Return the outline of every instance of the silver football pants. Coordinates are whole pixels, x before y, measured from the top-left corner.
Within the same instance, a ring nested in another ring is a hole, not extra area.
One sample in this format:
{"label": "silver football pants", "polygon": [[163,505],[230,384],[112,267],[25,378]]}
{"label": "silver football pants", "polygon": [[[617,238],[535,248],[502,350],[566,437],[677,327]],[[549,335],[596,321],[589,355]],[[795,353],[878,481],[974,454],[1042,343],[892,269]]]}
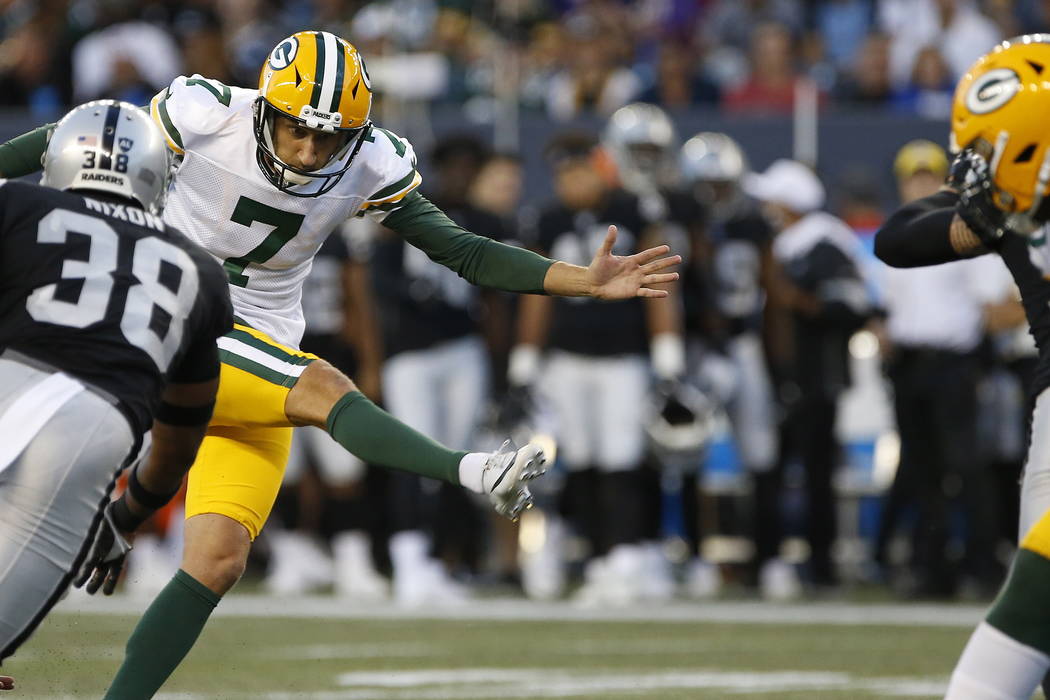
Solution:
{"label": "silver football pants", "polygon": [[84,557],[119,470],[123,467],[136,442],[127,419],[111,402],[63,373],[46,371],[0,356],[0,661],[14,653],[63,594]]}

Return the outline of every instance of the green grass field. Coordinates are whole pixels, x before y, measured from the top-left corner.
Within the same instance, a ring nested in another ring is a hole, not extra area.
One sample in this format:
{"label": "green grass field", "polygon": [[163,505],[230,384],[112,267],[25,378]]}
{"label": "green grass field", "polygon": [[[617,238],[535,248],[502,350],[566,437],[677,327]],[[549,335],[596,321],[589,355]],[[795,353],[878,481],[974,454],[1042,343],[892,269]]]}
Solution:
{"label": "green grass field", "polygon": [[[191,699],[244,698],[302,698],[364,700],[493,700],[507,698],[657,698],[670,700],[728,698],[832,699],[937,698],[981,608],[874,605],[771,606],[735,602],[616,612],[580,611],[569,605],[530,606],[521,602],[488,601],[454,611],[428,614],[446,619],[418,619],[417,614],[383,606],[354,608],[333,598],[283,601],[255,596],[234,596],[224,602],[195,649],[158,697]],[[66,601],[3,668],[19,682],[12,699],[98,698],[122,657],[122,647],[142,604],[115,599]]]}

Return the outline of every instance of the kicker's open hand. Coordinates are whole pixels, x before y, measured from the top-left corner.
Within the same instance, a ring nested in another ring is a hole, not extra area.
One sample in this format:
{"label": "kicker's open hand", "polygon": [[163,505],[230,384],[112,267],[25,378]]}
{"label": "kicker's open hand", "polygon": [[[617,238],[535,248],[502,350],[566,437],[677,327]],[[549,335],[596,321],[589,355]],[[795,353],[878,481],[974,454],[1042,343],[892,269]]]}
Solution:
{"label": "kicker's open hand", "polygon": [[682,258],[678,255],[666,255],[670,249],[665,244],[628,256],[619,256],[611,254],[617,235],[617,227],[611,224],[604,241],[585,272],[591,296],[606,300],[619,300],[637,297],[666,297],[669,291],[655,288],[651,286],[672,282],[679,278],[678,272],[663,272],[680,263]]}

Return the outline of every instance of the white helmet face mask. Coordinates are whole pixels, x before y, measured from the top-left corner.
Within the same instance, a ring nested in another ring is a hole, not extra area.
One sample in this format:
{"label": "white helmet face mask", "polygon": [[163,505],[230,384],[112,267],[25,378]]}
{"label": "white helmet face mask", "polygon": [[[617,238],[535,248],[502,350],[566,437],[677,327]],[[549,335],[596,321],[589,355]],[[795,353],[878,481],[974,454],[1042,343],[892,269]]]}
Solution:
{"label": "white helmet face mask", "polygon": [[50,137],[43,161],[44,171],[41,183],[57,189],[92,190],[107,192],[137,201],[147,211],[158,214],[162,211],[170,173],[169,151],[159,130],[142,110],[129,103],[110,100],[98,100],[77,107],[60,120]]}
{"label": "white helmet face mask", "polygon": [[[343,130],[346,134],[345,143],[336,150],[325,164],[315,170],[309,171],[300,170],[286,163],[277,155],[274,135],[279,119],[286,118],[306,128],[313,128],[303,119],[293,119],[276,111],[263,97],[258,97],[253,105],[254,128],[257,144],[257,161],[264,174],[282,191],[296,196],[313,197],[326,193],[334,187],[349,168],[362,144],[370,128],[370,122],[360,128]],[[321,129],[330,132],[335,129]]]}
{"label": "white helmet face mask", "polygon": [[674,184],[675,177],[673,152],[675,147],[676,137],[674,126],[667,114],[657,106],[643,103],[634,103],[619,109],[610,118],[602,138],[603,143],[615,162],[622,182],[626,188],[636,193],[652,192]]}

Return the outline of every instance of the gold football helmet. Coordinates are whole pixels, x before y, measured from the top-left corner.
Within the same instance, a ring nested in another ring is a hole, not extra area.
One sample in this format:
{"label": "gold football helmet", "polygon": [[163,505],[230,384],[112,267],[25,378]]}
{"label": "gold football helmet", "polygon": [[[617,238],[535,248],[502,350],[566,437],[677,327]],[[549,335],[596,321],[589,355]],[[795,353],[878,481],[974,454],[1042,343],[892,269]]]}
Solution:
{"label": "gold football helmet", "polygon": [[1034,34],[1021,36],[1005,41],[980,59],[968,70],[957,86],[953,102],[950,145],[953,152],[972,147],[987,159],[994,189],[993,198],[996,205],[1010,216],[1010,225],[1020,230],[1032,230],[1050,217],[1050,209],[1045,198],[1050,188],[1050,135],[1045,122],[1050,110],[1050,34]]}
{"label": "gold football helmet", "polygon": [[[258,162],[265,175],[280,190],[298,196],[318,196],[330,190],[348,169],[368,130],[372,96],[370,81],[363,60],[355,48],[343,39],[325,31],[302,31],[282,40],[271,52],[260,73],[259,96],[254,103],[254,123]],[[273,140],[275,118],[289,118],[310,129],[345,134],[346,141],[322,167],[312,171],[297,169],[280,160],[275,153]]]}

